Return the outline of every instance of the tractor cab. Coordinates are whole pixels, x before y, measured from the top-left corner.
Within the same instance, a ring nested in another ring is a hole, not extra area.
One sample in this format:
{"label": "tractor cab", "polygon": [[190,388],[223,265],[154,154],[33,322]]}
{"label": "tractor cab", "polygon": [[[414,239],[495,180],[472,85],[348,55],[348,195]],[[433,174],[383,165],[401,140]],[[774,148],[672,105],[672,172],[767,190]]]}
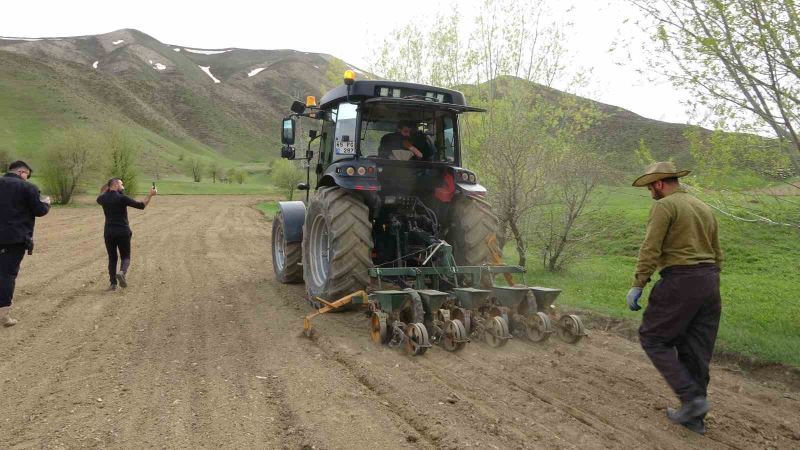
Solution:
{"label": "tractor cab", "polygon": [[[465,112],[483,110],[467,106],[463,94],[452,90],[410,83],[365,80],[358,81],[345,77],[345,84],[328,92],[317,107],[313,96],[305,105],[296,101],[292,117],[284,119],[284,137],[294,136],[295,117],[307,117],[320,120],[320,130],[311,134],[319,141],[318,151],[313,154],[309,151],[306,155],[315,174],[315,187],[335,186],[358,191],[381,192],[385,195],[413,195],[422,189],[433,195],[437,187],[446,190],[448,196],[460,189],[479,194],[486,191],[478,185],[474,173],[459,168],[461,161],[459,125],[459,115]],[[295,153],[291,146],[294,139],[284,139],[283,156],[292,159]]]}

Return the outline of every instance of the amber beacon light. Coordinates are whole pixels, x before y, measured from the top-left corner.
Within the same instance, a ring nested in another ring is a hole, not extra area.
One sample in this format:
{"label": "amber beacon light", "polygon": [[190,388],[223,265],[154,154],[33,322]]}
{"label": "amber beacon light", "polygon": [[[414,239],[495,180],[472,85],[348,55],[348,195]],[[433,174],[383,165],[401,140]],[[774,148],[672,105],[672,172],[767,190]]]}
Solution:
{"label": "amber beacon light", "polygon": [[316,99],[315,96],[307,96],[306,103],[306,107],[309,108],[316,107],[317,105]]}
{"label": "amber beacon light", "polygon": [[355,75],[354,71],[350,70],[346,70],[344,73],[344,84],[349,86],[353,84],[355,80]]}

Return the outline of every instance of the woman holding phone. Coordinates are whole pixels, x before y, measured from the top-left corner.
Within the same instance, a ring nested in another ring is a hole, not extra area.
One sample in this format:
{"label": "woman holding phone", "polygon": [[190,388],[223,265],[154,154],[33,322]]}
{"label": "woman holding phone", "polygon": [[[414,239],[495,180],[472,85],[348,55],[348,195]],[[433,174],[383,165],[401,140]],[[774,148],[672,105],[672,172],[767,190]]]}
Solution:
{"label": "woman holding phone", "polygon": [[[104,238],[109,259],[108,264],[108,270],[110,282],[110,290],[117,290],[117,284],[124,288],[128,286],[126,276],[130,264],[131,250],[130,244],[132,235],[127,216],[127,208],[131,207],[143,210],[157,193],[154,185],[142,201],[138,201],[125,195],[123,181],[118,178],[111,178],[101,189],[101,193],[96,202],[103,207],[105,217]],[[118,259],[121,260],[120,268],[117,272]]]}

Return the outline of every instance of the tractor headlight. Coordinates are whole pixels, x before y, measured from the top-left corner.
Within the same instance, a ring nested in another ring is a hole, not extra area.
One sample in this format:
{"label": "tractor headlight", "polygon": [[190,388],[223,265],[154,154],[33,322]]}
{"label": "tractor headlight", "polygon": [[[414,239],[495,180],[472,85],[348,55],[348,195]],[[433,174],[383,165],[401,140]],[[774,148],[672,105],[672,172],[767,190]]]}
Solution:
{"label": "tractor headlight", "polygon": [[469,177],[469,182],[472,183],[476,183],[477,179],[475,174],[470,174]]}
{"label": "tractor headlight", "polygon": [[355,169],[352,167],[347,167],[345,171],[348,176],[353,176],[355,173]]}
{"label": "tractor headlight", "polygon": [[359,176],[364,176],[366,173],[366,168],[362,166],[360,166],[359,168],[358,166],[357,172]]}
{"label": "tractor headlight", "polygon": [[466,172],[461,172],[461,180],[467,182],[469,179],[469,174]]}

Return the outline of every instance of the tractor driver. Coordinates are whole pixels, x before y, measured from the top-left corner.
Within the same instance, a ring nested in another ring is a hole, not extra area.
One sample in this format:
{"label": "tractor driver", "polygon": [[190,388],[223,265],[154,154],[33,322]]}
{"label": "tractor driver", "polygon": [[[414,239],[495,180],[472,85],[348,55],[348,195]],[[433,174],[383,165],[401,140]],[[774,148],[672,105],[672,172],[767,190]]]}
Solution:
{"label": "tractor driver", "polygon": [[[390,159],[407,159],[430,160],[433,153],[429,150],[433,147],[426,136],[417,132],[417,124],[410,121],[399,121],[395,132],[384,135],[381,139],[378,152],[379,158]],[[396,150],[406,150],[411,152],[411,158],[406,158],[399,157],[394,152]],[[427,151],[423,152],[417,147],[421,147]]]}

